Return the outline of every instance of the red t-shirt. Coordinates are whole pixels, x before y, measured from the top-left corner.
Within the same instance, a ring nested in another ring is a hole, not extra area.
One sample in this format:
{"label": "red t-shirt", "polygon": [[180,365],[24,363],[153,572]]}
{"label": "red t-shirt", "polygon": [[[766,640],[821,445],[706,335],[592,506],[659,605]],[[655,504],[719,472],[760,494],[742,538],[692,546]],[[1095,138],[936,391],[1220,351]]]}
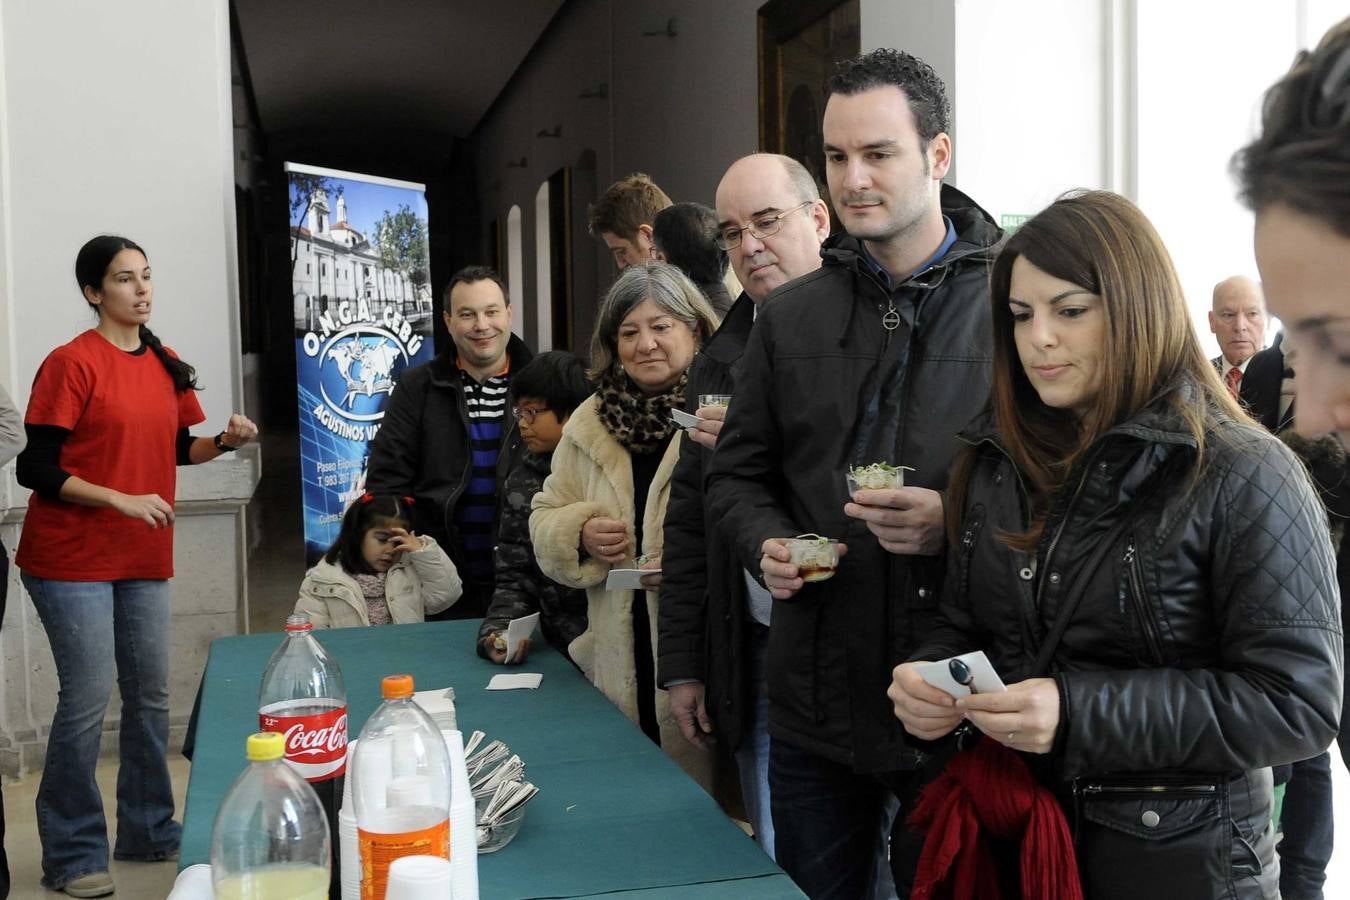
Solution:
{"label": "red t-shirt", "polygon": [[[115,346],[93,329],[51,352],[36,375],[26,414],[26,424],[56,426],[71,431],[62,448],[59,466],[72,476],[131,495],[156,494],[173,504],[176,490],[176,438],[178,430],[206,419],[194,391],[176,392],[170,375],[152,350],[132,354]],[[171,578],[173,573],[173,529],[152,529],[147,523],[129,518],[111,508],[89,507],[32,494],[15,561],[20,569],[33,576],[55,580],[88,581]]]}

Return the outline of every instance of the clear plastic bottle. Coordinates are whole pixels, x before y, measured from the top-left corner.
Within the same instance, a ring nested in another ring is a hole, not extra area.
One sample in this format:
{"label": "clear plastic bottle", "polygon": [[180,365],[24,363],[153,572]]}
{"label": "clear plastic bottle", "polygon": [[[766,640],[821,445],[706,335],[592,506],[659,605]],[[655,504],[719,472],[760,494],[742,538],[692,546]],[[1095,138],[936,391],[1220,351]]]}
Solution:
{"label": "clear plastic bottle", "polygon": [[388,868],[394,859],[414,855],[430,855],[449,860],[451,777],[449,756],[442,734],[428,715],[412,699],[414,687],[411,675],[391,675],[382,680],[383,703],[366,722],[354,751],[351,793],[355,806],[362,871],[361,900],[383,900],[388,878]]}
{"label": "clear plastic bottle", "polygon": [[[338,814],[343,791],[348,739],[348,715],[344,680],[339,666],[312,634],[312,626],[307,615],[295,614],[287,618],[284,639],[270,659],[262,677],[259,693],[259,731],[280,732],[285,739],[286,761],[308,781],[320,798],[330,834],[338,834]],[[331,888],[335,896],[339,889],[340,860],[334,858]]]}
{"label": "clear plastic bottle", "polygon": [[336,780],[337,797],[341,797],[341,777],[345,772],[348,719],[345,687],[340,668],[314,637],[308,615],[297,614],[287,617],[284,639],[269,661],[262,678],[259,695],[260,730],[279,732],[285,736],[287,761],[312,785]]}
{"label": "clear plastic bottle", "polygon": [[319,799],[309,784],[284,762],[284,739],[278,733],[257,733],[247,738],[246,751],[250,766],[235,780],[222,802],[214,822],[210,856],[216,900],[327,900],[330,880],[330,833]]}

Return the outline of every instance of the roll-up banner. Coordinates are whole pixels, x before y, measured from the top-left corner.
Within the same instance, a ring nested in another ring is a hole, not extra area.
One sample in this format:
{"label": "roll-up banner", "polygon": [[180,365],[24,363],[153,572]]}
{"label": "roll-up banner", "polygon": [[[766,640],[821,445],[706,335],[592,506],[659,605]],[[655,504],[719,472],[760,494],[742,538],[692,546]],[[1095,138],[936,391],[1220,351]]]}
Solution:
{"label": "roll-up banner", "polygon": [[313,565],[335,540],[344,509],[363,492],[369,441],[375,436],[398,375],[406,368],[428,362],[433,356],[432,336],[434,305],[430,290],[427,209],[424,185],[286,162],[289,185],[291,262],[294,306],[306,562]]}

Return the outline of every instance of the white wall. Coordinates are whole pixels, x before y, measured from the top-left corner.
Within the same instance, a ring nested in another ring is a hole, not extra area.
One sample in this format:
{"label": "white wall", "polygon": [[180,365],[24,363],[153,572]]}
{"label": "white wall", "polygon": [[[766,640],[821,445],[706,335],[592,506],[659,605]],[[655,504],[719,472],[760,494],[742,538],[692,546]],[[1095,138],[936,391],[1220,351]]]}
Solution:
{"label": "white wall", "polygon": [[1105,59],[1108,39],[1103,0],[1023,0],[1015,4],[976,0],[960,0],[955,5],[957,91],[954,96],[956,131],[954,154],[960,168],[955,183],[994,216],[1034,214],[1069,187],[1107,188],[1106,155]]}
{"label": "white wall", "polygon": [[1228,167],[1233,153],[1255,136],[1263,92],[1286,71],[1298,47],[1311,45],[1346,12],[1343,0],[1235,0],[1223,3],[1195,0],[1023,0],[1015,4],[986,0],[956,0],[956,156],[961,168],[956,182],[994,215],[1035,213],[1065,190],[1082,187],[1115,189],[1136,201],[1158,229],[1176,264],[1198,334],[1213,356],[1218,351],[1206,321],[1213,283],[1233,274],[1257,275],[1251,247],[1252,217],[1238,202]]}
{"label": "white wall", "polygon": [[1138,140],[1139,204],[1156,226],[1176,263],[1197,330],[1214,356],[1219,351],[1206,323],[1214,283],[1236,273],[1258,278],[1252,247],[1253,216],[1236,200],[1236,188],[1227,168],[1233,153],[1257,134],[1262,93],[1287,70],[1298,44],[1295,4],[1245,0],[1231,0],[1217,17],[1207,5],[1150,0],[1138,0],[1139,77]]}
{"label": "white wall", "polygon": [[31,377],[46,353],[95,321],[75,286],[72,262],[81,243],[101,231],[126,234],[147,249],[157,284],[152,328],[198,369],[202,402],[211,422],[223,424],[233,405],[237,310],[227,8],[225,0],[124,0],[115,4],[86,0],[6,0],[4,5],[5,133],[8,151],[6,260],[13,306],[7,323],[18,337],[16,402],[26,404]]}
{"label": "white wall", "polygon": [[[196,430],[207,435],[221,429],[240,397],[228,0],[121,0],[114,4],[90,0],[5,0],[0,8],[0,305],[0,373],[21,408],[26,405],[34,372],[49,351],[95,323],[73,279],[73,261],[82,242],[103,231],[124,234],[146,247],[157,281],[152,328],[197,369],[208,421]],[[235,632],[246,619],[241,512],[257,481],[256,454],[180,471],[177,505],[171,693],[172,722],[180,727],[190,709],[210,638]],[[57,690],[45,633],[16,581],[12,583],[3,635],[3,689],[0,693],[0,769],[9,775],[39,762]],[[0,535],[11,550],[19,537],[26,496],[5,472]],[[116,709],[109,713],[109,741],[115,737]]]}

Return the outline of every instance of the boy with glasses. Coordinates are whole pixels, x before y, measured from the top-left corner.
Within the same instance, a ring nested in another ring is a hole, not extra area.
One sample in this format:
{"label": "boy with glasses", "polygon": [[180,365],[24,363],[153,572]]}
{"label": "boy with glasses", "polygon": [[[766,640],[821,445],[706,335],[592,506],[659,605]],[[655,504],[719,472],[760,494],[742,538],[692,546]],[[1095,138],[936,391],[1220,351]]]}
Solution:
{"label": "boy with glasses", "polygon": [[505,480],[499,499],[499,529],[495,560],[496,588],[479,632],[477,653],[495,662],[520,664],[529,652],[528,639],[509,661],[503,639],[510,620],[538,612],[544,638],[566,656],[569,643],[587,629],[585,592],[554,583],[539,571],[529,533],[530,504],[549,474],[552,454],[561,439],[563,426],[577,406],[594,391],[581,360],[567,351],[549,351],[538,355],[512,378],[511,393],[518,430],[526,448]]}

